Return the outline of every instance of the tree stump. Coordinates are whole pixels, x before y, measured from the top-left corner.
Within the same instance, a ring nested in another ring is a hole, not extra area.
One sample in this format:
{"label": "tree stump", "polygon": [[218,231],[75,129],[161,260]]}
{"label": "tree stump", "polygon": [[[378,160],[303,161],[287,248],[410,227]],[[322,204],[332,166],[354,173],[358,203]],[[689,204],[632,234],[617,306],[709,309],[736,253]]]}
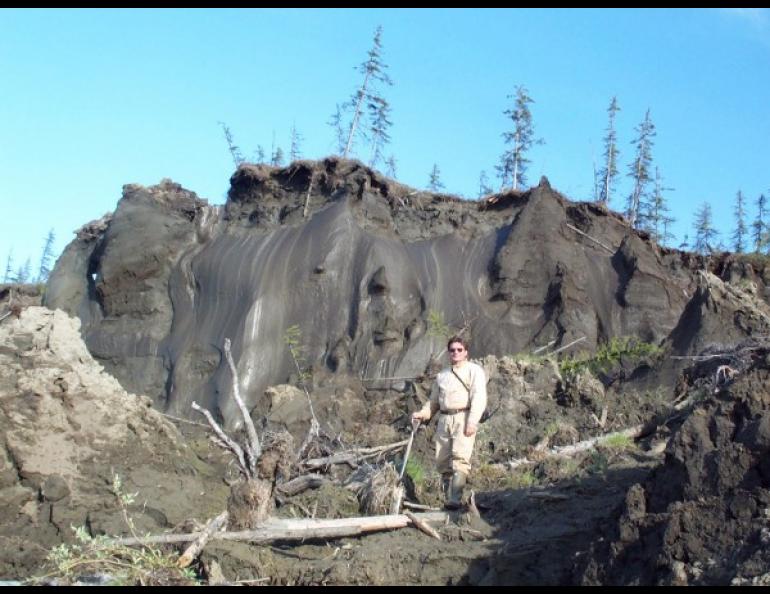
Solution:
{"label": "tree stump", "polygon": [[273,494],[273,482],[258,478],[253,478],[240,481],[232,485],[230,495],[228,499],[227,508],[229,515],[228,530],[250,530],[256,528],[269,517],[274,505]]}

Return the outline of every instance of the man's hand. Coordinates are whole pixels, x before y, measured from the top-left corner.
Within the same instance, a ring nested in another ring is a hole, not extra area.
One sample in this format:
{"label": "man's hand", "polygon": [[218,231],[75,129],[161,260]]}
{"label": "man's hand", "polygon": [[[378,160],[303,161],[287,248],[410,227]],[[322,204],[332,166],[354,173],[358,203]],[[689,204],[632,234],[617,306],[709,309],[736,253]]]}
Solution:
{"label": "man's hand", "polygon": [[477,429],[477,425],[472,423],[467,423],[464,430],[464,434],[466,437],[470,437],[474,435],[476,433]]}
{"label": "man's hand", "polygon": [[419,423],[423,421],[428,420],[423,413],[422,415],[420,411],[419,411],[412,413],[412,423]]}

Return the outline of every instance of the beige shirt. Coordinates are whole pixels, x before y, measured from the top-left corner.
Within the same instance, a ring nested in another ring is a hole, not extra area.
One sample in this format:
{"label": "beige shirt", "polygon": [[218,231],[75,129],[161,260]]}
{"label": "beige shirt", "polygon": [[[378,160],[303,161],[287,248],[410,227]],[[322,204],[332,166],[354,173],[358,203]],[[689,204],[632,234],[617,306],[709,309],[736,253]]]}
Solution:
{"label": "beige shirt", "polygon": [[453,370],[470,389],[470,393],[452,372],[452,368],[448,367],[439,372],[432,387],[429,401],[423,407],[419,413],[433,415],[440,410],[465,408],[470,406],[470,412],[466,422],[477,425],[487,405],[486,378],[485,372],[480,365],[470,362],[466,362]]}

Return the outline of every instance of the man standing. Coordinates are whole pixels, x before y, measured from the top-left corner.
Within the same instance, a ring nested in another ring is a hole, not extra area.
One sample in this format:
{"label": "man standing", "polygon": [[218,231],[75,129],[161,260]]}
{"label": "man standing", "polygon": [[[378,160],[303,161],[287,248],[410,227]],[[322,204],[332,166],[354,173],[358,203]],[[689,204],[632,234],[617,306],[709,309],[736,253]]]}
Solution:
{"label": "man standing", "polygon": [[468,361],[468,342],[459,336],[453,336],[448,342],[450,365],[438,374],[431,391],[430,399],[422,409],[412,414],[413,421],[429,421],[436,412],[441,411],[436,432],[436,457],[438,469],[442,476],[442,485],[446,499],[446,509],[458,509],[461,505],[462,495],[470,468],[470,464],[478,423],[487,405],[486,378],[483,367]]}

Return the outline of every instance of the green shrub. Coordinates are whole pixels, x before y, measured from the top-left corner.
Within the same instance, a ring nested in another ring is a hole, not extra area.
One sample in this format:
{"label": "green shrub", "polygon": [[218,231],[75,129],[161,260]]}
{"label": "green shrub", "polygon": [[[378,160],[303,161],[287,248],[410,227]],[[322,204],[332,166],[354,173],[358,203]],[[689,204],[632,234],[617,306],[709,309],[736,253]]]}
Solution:
{"label": "green shrub", "polygon": [[405,474],[409,476],[416,487],[419,488],[424,484],[426,475],[425,469],[419,461],[412,457],[407,462],[405,470]]}
{"label": "green shrub", "polygon": [[582,371],[587,370],[596,375],[600,373],[608,373],[618,366],[623,358],[636,362],[644,358],[658,356],[662,351],[661,347],[641,341],[634,337],[617,337],[599,346],[593,355],[583,354],[572,357],[566,357],[559,362],[559,369],[563,377],[568,377],[576,375]]}
{"label": "green shrub", "polygon": [[428,313],[427,322],[427,335],[433,337],[438,338],[445,341],[456,332],[445,322],[442,312],[430,309]]}
{"label": "green shrub", "polygon": [[608,437],[601,441],[600,445],[611,450],[618,451],[622,451],[630,449],[634,447],[634,441],[629,437],[622,434],[616,434]]}
{"label": "green shrub", "polygon": [[[72,527],[76,542],[69,544],[63,543],[52,549],[47,558],[47,566],[52,569],[43,576],[33,578],[29,581],[34,584],[44,583],[54,578],[60,582],[73,583],[81,577],[98,575],[108,576],[110,585],[198,585],[194,571],[189,568],[177,568],[178,554],[164,551],[156,546],[145,545],[139,546],[130,546],[114,543],[114,536],[91,536],[85,527]],[[113,491],[119,504],[120,510],[132,536],[137,537],[133,520],[128,513],[128,507],[134,503],[137,494],[122,493],[119,475],[113,476]]]}

